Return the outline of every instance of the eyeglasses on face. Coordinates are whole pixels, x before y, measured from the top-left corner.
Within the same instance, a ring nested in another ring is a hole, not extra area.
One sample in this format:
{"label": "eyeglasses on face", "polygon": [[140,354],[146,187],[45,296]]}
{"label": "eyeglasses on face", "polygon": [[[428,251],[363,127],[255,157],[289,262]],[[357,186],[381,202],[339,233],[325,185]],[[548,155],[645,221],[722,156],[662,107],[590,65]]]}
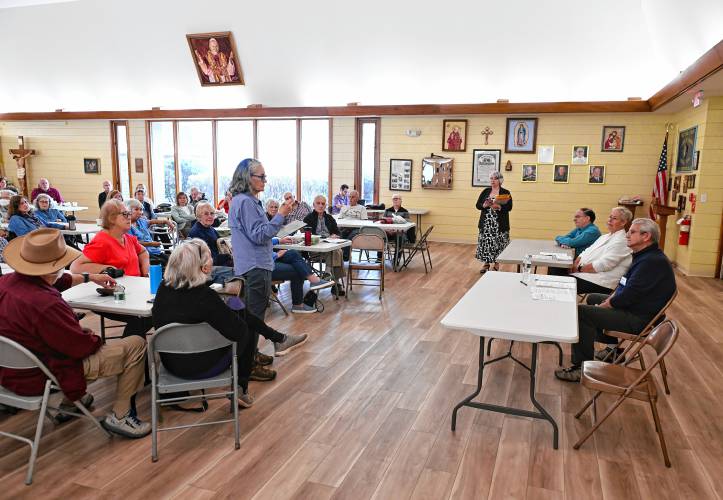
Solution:
{"label": "eyeglasses on face", "polygon": [[265,174],[259,175],[255,174],[251,174],[251,177],[255,177],[261,179],[263,183],[264,182],[267,182],[267,177]]}
{"label": "eyeglasses on face", "polygon": [[123,211],[118,214],[122,216],[125,218],[130,218],[132,214],[128,211]]}

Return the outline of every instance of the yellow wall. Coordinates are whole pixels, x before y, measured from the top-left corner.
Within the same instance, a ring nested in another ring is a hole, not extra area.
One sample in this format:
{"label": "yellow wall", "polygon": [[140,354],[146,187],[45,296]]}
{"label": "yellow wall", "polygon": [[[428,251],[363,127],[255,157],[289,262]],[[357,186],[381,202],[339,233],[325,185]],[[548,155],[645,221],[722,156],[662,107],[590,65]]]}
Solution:
{"label": "yellow wall", "polygon": [[[29,191],[36,186],[40,177],[47,177],[53,186],[59,189],[64,199],[68,201],[76,201],[79,205],[88,206],[90,210],[78,213],[79,218],[85,220],[95,219],[97,212],[97,195],[102,189],[102,181],[112,177],[110,125],[108,120],[74,120],[76,121],[19,122],[0,122],[0,139],[1,155],[6,175],[17,184],[15,163],[8,150],[17,147],[17,135],[24,135],[26,148],[36,149],[36,155],[30,158],[27,179]],[[131,159],[132,165],[135,157],[144,158],[144,174],[136,174],[133,166],[132,176],[133,185],[140,182],[147,183],[147,166],[144,120],[129,121]],[[83,173],[83,158],[100,158],[100,175]]]}
{"label": "yellow wall", "polygon": [[[512,172],[505,172],[504,186],[511,191],[514,203],[511,219],[511,237],[545,239],[570,230],[574,211],[583,205],[592,208],[599,216],[598,224],[604,232],[606,216],[622,195],[640,195],[648,202],[664,136],[664,125],[669,116],[648,114],[590,115],[539,115],[537,145],[555,145],[555,163],[570,164],[573,145],[590,145],[590,162],[606,165],[607,176],[605,185],[589,185],[587,166],[572,165],[569,184],[552,184],[553,165],[538,165],[538,183],[521,183],[521,164],[537,162],[537,154],[504,154],[506,115],[492,115],[458,117],[468,119],[467,150],[463,153],[445,153],[441,152],[442,132],[442,119],[435,117],[395,117],[382,119],[380,200],[389,203],[392,195],[388,188],[389,160],[393,158],[409,158],[413,160],[413,184],[411,192],[402,193],[404,207],[427,207],[432,211],[425,218],[425,224],[435,224],[434,240],[476,242],[479,213],[474,205],[482,188],[471,186],[473,149],[502,149],[502,167],[510,160],[513,166]],[[421,159],[431,153],[444,154],[455,159],[453,187],[451,191],[421,189]],[[623,125],[627,128],[623,153],[600,153],[602,125]],[[487,125],[494,131],[486,147],[480,131]],[[403,132],[409,128],[422,130],[422,136],[415,138],[407,137]],[[637,208],[636,216],[647,215],[647,206]]]}

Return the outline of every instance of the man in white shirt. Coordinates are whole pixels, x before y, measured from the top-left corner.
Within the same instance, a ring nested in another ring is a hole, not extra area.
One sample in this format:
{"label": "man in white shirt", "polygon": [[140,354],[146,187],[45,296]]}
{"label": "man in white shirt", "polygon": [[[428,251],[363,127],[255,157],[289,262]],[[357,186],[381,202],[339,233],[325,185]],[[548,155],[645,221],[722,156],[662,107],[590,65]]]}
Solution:
{"label": "man in white shirt", "polygon": [[339,218],[354,219],[367,220],[368,218],[366,208],[358,203],[359,199],[359,194],[357,190],[350,190],[348,194],[349,198],[349,205],[342,206],[339,214]]}
{"label": "man in white shirt", "polygon": [[632,214],[626,207],[616,207],[611,210],[607,223],[608,233],[599,237],[596,241],[581,253],[573,263],[573,272],[572,276],[576,278],[578,293],[611,293],[632,263],[631,251],[626,242],[626,226],[632,221]]}

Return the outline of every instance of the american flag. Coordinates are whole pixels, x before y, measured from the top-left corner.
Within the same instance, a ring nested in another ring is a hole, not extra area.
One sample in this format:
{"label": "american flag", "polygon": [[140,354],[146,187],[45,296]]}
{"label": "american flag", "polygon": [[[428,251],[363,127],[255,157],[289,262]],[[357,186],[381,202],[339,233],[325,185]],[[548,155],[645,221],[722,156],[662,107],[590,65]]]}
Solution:
{"label": "american flag", "polygon": [[[665,206],[667,203],[668,192],[667,191],[667,150],[668,132],[666,132],[655,179],[652,195],[657,204]],[[656,220],[656,215],[651,204],[649,211],[650,217],[651,219]]]}

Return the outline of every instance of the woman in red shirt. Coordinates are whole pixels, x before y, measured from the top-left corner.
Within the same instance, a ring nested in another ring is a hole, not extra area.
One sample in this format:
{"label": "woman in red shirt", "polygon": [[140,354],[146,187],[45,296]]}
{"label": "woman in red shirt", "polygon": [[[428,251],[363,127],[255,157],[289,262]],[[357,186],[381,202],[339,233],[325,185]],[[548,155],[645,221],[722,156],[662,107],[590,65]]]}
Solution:
{"label": "woman in red shirt", "polygon": [[[100,213],[103,228],[83,249],[83,254],[71,264],[71,273],[101,273],[109,267],[122,269],[125,276],[149,276],[149,255],[146,249],[138,243],[137,239],[128,233],[131,225],[131,214],[120,200],[110,199],[104,203]],[[126,322],[123,338],[133,334],[143,336],[152,326],[150,318],[144,318],[104,313],[107,318]]]}

